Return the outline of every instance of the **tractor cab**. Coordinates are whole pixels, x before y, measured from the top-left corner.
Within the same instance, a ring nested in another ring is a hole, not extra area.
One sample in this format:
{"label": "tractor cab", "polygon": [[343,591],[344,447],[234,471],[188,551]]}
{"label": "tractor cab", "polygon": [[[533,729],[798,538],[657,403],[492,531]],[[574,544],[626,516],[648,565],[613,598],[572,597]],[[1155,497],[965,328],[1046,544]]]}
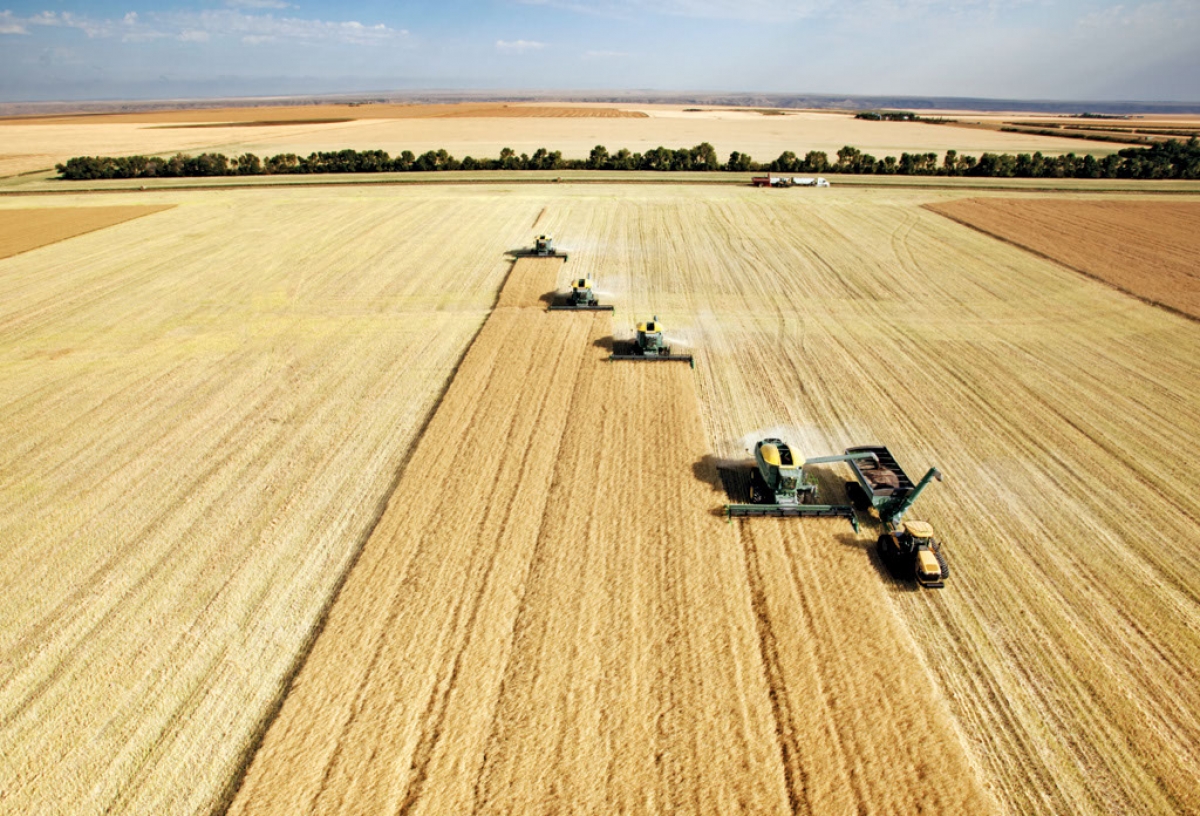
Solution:
{"label": "tractor cab", "polygon": [[555,255],[555,252],[552,238],[546,235],[540,235],[535,238],[534,253],[539,257],[546,257]]}
{"label": "tractor cab", "polygon": [[900,577],[913,577],[922,587],[941,588],[949,574],[948,566],[940,552],[940,545],[934,537],[933,525],[920,521],[906,521],[897,528],[880,536],[878,546],[881,557],[892,572]]}

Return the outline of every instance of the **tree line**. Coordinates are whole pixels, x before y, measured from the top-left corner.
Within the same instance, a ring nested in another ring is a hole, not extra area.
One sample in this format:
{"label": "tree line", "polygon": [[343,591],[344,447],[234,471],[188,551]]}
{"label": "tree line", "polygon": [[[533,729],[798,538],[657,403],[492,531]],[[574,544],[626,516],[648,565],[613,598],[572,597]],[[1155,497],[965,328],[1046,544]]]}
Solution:
{"label": "tree line", "polygon": [[559,151],[537,150],[531,155],[504,148],[497,159],[454,158],[443,149],[418,155],[406,150],[394,158],[383,150],[314,152],[306,156],[279,154],[263,159],[251,153],[230,157],[217,153],[184,156],[75,157],[55,166],[61,178],[71,180],[430,171],[520,170],[697,171],[768,171],[791,173],[969,176],[989,177],[1070,178],[1200,179],[1200,141],[1195,136],[1186,141],[1169,140],[1144,148],[1127,148],[1099,159],[1091,154],[1048,156],[1039,153],[963,155],[952,149],[944,153],[904,153],[879,159],[852,146],[843,146],[832,160],[824,151],[808,151],[802,158],[788,150],[774,160],[763,164],[736,150],[722,163],[712,145],[705,142],[692,148],[655,148],[642,153],[621,149],[613,153],[598,144],[585,159],[565,159]]}

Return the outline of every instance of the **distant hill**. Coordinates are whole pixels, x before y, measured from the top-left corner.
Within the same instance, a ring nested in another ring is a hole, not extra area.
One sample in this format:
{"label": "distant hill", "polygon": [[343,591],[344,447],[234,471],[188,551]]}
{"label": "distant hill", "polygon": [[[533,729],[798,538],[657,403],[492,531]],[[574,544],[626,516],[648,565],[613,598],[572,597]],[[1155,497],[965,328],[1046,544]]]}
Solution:
{"label": "distant hill", "polygon": [[22,102],[0,103],[0,116],[127,112],[170,109],[346,103],[442,103],[496,101],[521,102],[577,102],[635,104],[662,104],[859,111],[873,109],[995,111],[1077,114],[1086,113],[1114,115],[1139,114],[1200,114],[1200,102],[1048,100],[995,99],[967,97],[907,96],[876,96],[710,92],[610,91],[530,91],[526,90],[464,91],[429,90],[425,91],[383,91],[367,93],[298,96],[109,101],[93,102]]}

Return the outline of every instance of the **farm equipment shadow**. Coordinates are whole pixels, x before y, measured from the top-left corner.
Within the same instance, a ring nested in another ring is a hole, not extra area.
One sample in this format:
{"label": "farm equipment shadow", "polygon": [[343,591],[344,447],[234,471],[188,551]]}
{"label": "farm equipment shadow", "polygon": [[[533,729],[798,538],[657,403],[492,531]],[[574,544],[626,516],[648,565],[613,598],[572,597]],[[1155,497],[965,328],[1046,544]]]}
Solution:
{"label": "farm equipment shadow", "polygon": [[883,562],[876,549],[873,539],[866,539],[851,533],[843,533],[836,536],[837,541],[844,546],[860,550],[880,577],[885,588],[890,592],[896,594],[908,594],[919,591],[920,587],[914,582],[908,582],[894,576]]}
{"label": "farm equipment shadow", "polygon": [[719,458],[711,454],[706,454],[691,465],[693,474],[697,481],[709,486],[714,493],[724,493],[725,502],[711,510],[712,515],[724,518],[726,514],[724,503],[746,503],[750,501],[750,470],[752,462],[739,462]]}

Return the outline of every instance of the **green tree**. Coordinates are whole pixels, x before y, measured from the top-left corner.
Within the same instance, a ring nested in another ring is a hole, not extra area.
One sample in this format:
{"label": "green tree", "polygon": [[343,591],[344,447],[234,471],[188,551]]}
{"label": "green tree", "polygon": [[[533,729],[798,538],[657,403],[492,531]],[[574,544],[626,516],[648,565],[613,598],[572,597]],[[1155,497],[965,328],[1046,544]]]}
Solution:
{"label": "green tree", "polygon": [[691,149],[691,163],[692,169],[711,171],[715,171],[720,170],[720,162],[714,147],[709,142],[703,142]]}
{"label": "green tree", "polygon": [[826,172],[829,168],[829,161],[826,153],[822,151],[809,151],[805,156],[801,170],[807,172],[819,173]]}
{"label": "green tree", "polygon": [[593,170],[610,169],[608,150],[602,145],[596,145],[590,152],[587,162],[587,168]]}
{"label": "green tree", "polygon": [[731,171],[739,171],[743,172],[753,170],[754,168],[754,163],[750,155],[738,152],[739,151],[732,151],[725,169]]}

